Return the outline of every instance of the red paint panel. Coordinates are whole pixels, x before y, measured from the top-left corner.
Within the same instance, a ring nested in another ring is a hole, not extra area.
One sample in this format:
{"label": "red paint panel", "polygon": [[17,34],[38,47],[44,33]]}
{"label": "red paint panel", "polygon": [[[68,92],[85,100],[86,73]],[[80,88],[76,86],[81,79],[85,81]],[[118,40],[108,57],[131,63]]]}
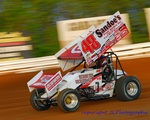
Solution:
{"label": "red paint panel", "polygon": [[23,45],[27,43],[23,41],[24,42],[15,42],[3,43],[0,44],[0,47],[8,46],[12,46]]}

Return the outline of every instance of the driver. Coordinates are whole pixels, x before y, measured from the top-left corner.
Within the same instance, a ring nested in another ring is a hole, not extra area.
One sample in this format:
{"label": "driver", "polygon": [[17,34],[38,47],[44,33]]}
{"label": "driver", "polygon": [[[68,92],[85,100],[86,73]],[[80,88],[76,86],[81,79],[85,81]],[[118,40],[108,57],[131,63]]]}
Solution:
{"label": "driver", "polygon": [[101,56],[101,57],[96,60],[95,63],[88,67],[95,69],[101,69],[103,82],[107,82],[106,83],[111,81],[113,73],[113,70],[111,66],[108,62],[106,56],[102,55]]}
{"label": "driver", "polygon": [[97,69],[104,67],[107,63],[106,57],[103,55],[101,55],[101,57],[97,59],[94,63],[89,66],[90,68]]}

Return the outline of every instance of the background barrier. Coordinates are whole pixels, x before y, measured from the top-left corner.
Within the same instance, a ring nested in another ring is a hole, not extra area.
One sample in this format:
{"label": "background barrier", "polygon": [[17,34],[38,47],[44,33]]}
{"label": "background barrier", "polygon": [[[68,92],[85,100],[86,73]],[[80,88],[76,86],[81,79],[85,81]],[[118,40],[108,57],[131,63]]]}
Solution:
{"label": "background barrier", "polygon": [[[33,72],[43,70],[55,68],[59,68],[59,64],[55,56],[47,56],[45,57],[33,58],[18,60],[10,61],[0,62],[0,75],[10,73],[18,73]],[[112,49],[118,56],[120,60],[133,59],[137,58],[150,57],[150,42],[145,42],[147,43],[134,44],[128,45],[117,47],[113,47]]]}
{"label": "background barrier", "polygon": [[150,41],[150,8],[146,8],[144,9],[146,21],[148,30],[149,38]]}
{"label": "background barrier", "polygon": [[[93,17],[88,18],[84,18],[76,19],[66,20],[58,21],[56,25],[57,25],[58,34],[58,38],[60,45],[61,49],[63,47],[79,36],[86,30],[93,25],[97,28],[100,25],[106,20],[110,18],[113,15],[109,15],[105,16]],[[128,34],[120,41],[116,44],[116,45],[120,46],[119,45],[131,44],[131,37],[132,31],[131,33],[130,27],[129,14],[121,14],[121,18],[122,17],[124,22],[128,28],[128,29],[130,32],[130,34]]]}

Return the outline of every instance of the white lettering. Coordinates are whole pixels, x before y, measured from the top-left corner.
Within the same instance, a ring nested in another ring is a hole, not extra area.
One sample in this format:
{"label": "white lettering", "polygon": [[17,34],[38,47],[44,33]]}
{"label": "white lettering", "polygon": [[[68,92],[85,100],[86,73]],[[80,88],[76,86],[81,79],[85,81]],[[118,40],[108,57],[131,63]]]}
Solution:
{"label": "white lettering", "polygon": [[32,45],[23,45],[25,46],[20,46],[6,47],[1,47],[0,49],[0,53],[11,52],[17,51],[21,51],[32,50]]}

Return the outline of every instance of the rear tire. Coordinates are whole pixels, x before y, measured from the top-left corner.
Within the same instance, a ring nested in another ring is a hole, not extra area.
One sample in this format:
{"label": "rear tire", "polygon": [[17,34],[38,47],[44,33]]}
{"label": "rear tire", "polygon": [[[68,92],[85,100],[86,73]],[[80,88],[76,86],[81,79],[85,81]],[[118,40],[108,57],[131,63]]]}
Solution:
{"label": "rear tire", "polygon": [[118,99],[125,101],[129,101],[134,100],[138,98],[141,92],[141,86],[139,81],[136,77],[130,76],[124,76],[120,78],[119,78],[116,83],[115,90],[115,94]]}
{"label": "rear tire", "polygon": [[62,90],[58,96],[58,105],[60,108],[61,109],[66,112],[72,112],[77,110],[80,104],[80,96],[76,90],[70,89],[65,89],[63,90]]}
{"label": "rear tire", "polygon": [[40,111],[47,110],[50,106],[50,104],[48,100],[40,99],[41,95],[43,95],[45,93],[44,90],[45,89],[38,89],[34,90],[31,94],[30,101],[32,107],[36,110]]}

